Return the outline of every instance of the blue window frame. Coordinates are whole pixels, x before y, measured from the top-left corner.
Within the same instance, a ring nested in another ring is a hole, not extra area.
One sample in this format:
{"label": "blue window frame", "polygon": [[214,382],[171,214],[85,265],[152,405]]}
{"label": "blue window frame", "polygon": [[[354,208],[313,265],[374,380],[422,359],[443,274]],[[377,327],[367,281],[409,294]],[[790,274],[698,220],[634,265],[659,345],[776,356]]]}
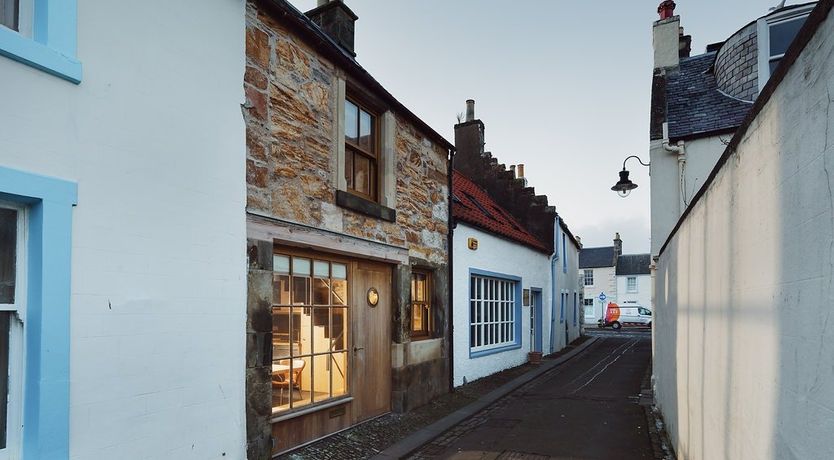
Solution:
{"label": "blue window frame", "polygon": [[24,390],[23,413],[22,458],[69,458],[69,333],[72,208],[76,203],[77,188],[75,183],[28,173],[0,166],[0,200],[19,204],[27,213],[26,248],[27,253],[26,282],[25,355],[23,361],[23,386]]}
{"label": "blue window frame", "polygon": [[522,344],[522,316],[521,312],[522,296],[522,281],[520,277],[470,268],[469,325],[469,357],[474,358],[520,348]]}
{"label": "blue window frame", "polygon": [[577,326],[578,324],[578,299],[577,294],[578,293],[574,292],[573,297],[573,303],[574,309],[573,307],[574,312],[573,319],[573,326]]}
{"label": "blue window frame", "polygon": [[9,28],[0,26],[0,54],[9,58],[60,77],[74,83],[80,83],[82,75],[81,63],[76,59],[77,0],[32,0],[32,11],[31,38]]}
{"label": "blue window frame", "polygon": [[565,235],[566,234],[562,233],[562,239],[561,243],[562,249],[562,257],[563,273],[567,273],[567,267],[566,246],[566,240]]}

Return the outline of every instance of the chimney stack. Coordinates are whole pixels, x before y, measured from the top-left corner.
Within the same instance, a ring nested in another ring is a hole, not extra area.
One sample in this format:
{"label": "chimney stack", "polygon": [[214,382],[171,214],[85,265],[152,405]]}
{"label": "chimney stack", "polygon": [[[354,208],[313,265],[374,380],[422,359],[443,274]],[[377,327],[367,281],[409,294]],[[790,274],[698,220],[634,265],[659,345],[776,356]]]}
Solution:
{"label": "chimney stack", "polygon": [[465,121],[468,122],[473,121],[475,118],[475,101],[472,99],[468,99],[466,102],[466,110]]}
{"label": "chimney stack", "polygon": [[[672,0],[666,0],[662,2],[658,7],[657,11],[660,17],[660,20],[668,19],[674,16],[674,11],[677,4]],[[319,0],[321,4],[322,0]]]}
{"label": "chimney stack", "polygon": [[668,69],[678,67],[681,53],[681,38],[680,17],[674,14],[675,3],[671,0],[664,0],[657,9],[660,19],[654,22],[653,29],[654,69]]}
{"label": "chimney stack", "polygon": [[[614,242],[615,253],[615,257],[622,255],[622,241],[618,232],[615,235],[613,242]],[[615,262],[616,265],[616,259],[614,262]]]}
{"label": "chimney stack", "polygon": [[341,0],[318,0],[317,7],[305,13],[311,20],[342,48],[355,57],[356,55],[354,48],[355,23],[359,17]]}

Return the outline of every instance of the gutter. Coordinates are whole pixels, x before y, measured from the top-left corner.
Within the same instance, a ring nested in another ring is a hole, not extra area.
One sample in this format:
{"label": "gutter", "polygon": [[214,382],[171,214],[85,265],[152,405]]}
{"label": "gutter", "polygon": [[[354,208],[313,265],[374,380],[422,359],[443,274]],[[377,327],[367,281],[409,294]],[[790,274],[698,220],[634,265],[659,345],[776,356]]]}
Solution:
{"label": "gutter", "polygon": [[685,168],[686,160],[685,143],[683,140],[679,140],[676,145],[671,145],[668,133],[668,122],[663,122],[663,135],[662,148],[666,151],[677,155],[678,165],[679,198],[678,203],[678,215],[681,216],[688,205],[686,202],[685,191]]}
{"label": "gutter", "polygon": [[447,201],[448,205],[447,214],[447,266],[448,280],[447,284],[448,294],[447,346],[448,354],[448,377],[449,392],[454,392],[454,318],[453,314],[454,308],[454,245],[453,241],[455,224],[452,211],[453,201],[453,167],[455,148],[450,148],[447,163],[447,187],[448,191]]}

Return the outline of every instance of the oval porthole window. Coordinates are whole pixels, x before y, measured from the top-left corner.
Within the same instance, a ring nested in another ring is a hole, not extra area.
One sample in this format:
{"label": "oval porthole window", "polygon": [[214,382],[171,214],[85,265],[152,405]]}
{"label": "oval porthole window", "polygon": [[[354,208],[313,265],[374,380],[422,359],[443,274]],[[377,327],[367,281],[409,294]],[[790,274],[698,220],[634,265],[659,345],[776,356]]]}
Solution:
{"label": "oval porthole window", "polygon": [[367,294],[367,298],[368,304],[372,307],[376,307],[379,301],[379,294],[375,287],[374,289],[373,287],[368,290]]}

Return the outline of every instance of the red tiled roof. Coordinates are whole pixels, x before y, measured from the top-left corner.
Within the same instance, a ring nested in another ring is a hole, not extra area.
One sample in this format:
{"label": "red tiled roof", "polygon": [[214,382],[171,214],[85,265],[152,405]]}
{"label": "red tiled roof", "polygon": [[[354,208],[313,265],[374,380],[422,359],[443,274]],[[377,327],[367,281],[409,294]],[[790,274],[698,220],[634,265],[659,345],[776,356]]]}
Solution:
{"label": "red tiled roof", "polygon": [[504,209],[495,202],[486,191],[477,185],[458,171],[454,171],[452,189],[453,193],[452,214],[455,219],[471,224],[485,231],[516,241],[539,251],[547,253],[547,248],[530,233]]}

